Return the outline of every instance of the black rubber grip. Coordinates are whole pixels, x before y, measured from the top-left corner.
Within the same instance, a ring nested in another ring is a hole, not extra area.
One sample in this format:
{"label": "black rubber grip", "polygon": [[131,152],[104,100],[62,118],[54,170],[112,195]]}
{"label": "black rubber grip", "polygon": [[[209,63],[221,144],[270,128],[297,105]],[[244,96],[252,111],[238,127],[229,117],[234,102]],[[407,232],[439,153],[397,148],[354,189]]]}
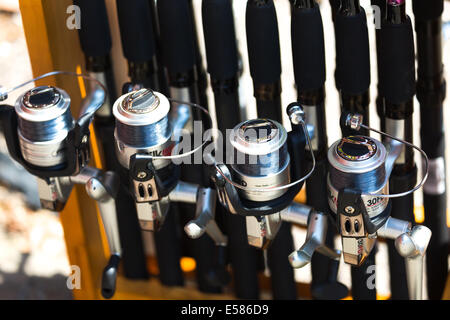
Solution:
{"label": "black rubber grip", "polygon": [[299,91],[319,89],[324,85],[326,77],[324,38],[322,18],[319,7],[317,3],[313,9],[304,9],[294,8],[292,14],[292,22],[291,27],[292,43],[294,71],[296,83]]}
{"label": "black rubber grip", "polygon": [[432,195],[424,194],[425,220],[424,224],[432,230],[432,236],[427,251],[427,257],[426,261],[427,265],[427,273],[428,295],[430,300],[440,300],[445,289],[447,276],[448,276],[448,257],[449,231],[446,220],[446,212],[447,206],[445,193],[440,195]]}
{"label": "black rubber grip", "polygon": [[169,74],[186,73],[194,67],[195,63],[195,38],[193,32],[192,19],[188,0],[165,0],[157,2],[158,15],[160,24],[161,44],[163,63],[167,67]]}
{"label": "black rubber grip", "polygon": [[232,4],[230,0],[204,0],[202,3],[202,12],[204,36],[205,42],[208,71],[213,79],[218,80],[227,80],[232,78],[238,74],[238,57],[235,33],[234,19],[233,17]]}
{"label": "black rubber grip", "polygon": [[416,85],[415,82],[415,57],[414,40],[411,22],[409,18],[403,24],[392,24],[387,22],[383,23],[380,33],[380,59],[379,63],[380,73],[380,93],[388,102],[396,104],[406,103],[414,97]]}
{"label": "black rubber grip", "polygon": [[250,0],[247,2],[246,17],[246,27],[248,51],[250,68],[250,72],[254,82],[265,84],[273,83],[279,80],[281,73],[281,64],[279,38],[278,26],[275,8],[272,0],[265,1],[255,0]]}
{"label": "black rubber grip", "polygon": [[122,46],[124,55],[128,61],[137,62],[143,62],[150,61],[153,57],[155,53],[155,44],[150,6],[148,0],[135,0],[131,1],[125,0],[117,0],[117,7]]}
{"label": "black rubber grip", "polygon": [[414,14],[417,20],[428,20],[435,19],[441,16],[443,12],[444,8],[444,0],[427,0],[425,1],[421,0],[414,0],[412,2]]}
{"label": "black rubber grip", "polygon": [[356,16],[345,16],[341,14],[336,14],[335,21],[336,47],[336,86],[345,93],[355,95],[364,93],[369,89],[370,83],[370,58],[369,43],[366,14],[362,7],[361,10]]}
{"label": "black rubber grip", "polygon": [[108,20],[106,8],[104,0],[99,0],[95,1],[89,0],[74,0],[73,3],[80,7],[81,15],[81,27],[78,31],[79,36],[82,49],[85,55],[93,57],[109,55],[112,45]]}

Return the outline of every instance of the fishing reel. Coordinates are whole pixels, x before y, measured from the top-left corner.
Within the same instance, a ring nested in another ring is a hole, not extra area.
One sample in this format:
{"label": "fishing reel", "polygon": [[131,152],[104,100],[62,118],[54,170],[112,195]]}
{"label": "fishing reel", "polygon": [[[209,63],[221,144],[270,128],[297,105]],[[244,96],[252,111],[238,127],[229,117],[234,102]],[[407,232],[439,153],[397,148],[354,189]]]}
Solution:
{"label": "fishing reel", "polygon": [[203,188],[198,185],[180,181],[180,165],[175,163],[176,159],[180,160],[200,150],[206,142],[182,154],[178,154],[180,143],[180,133],[192,120],[191,107],[196,107],[207,114],[206,110],[194,104],[186,103],[181,103],[172,108],[168,99],[163,94],[143,88],[122,95],[113,105],[113,113],[116,119],[115,137],[117,158],[123,168],[123,183],[127,183],[129,191],[135,201],[139,221],[142,230],[157,231],[163,224],[171,202],[180,202],[196,204],[196,217],[185,226],[185,231],[190,238],[197,239],[206,232],[213,240],[218,247],[225,248],[227,244],[227,238],[219,229],[214,219],[215,213],[216,194],[214,190],[209,188]]}
{"label": "fishing reel", "polygon": [[[97,202],[106,234],[111,256],[108,263],[103,272],[102,283],[102,293],[105,298],[111,298],[115,291],[117,272],[120,260],[121,250],[116,213],[115,198],[119,184],[118,176],[112,172],[104,172],[95,168],[88,166],[89,156],[89,126],[96,111],[103,105],[105,97],[105,89],[99,82],[92,78],[79,74],[56,71],[44,75],[23,84],[9,91],[15,90],[33,81],[57,74],[80,76],[98,84],[97,88],[84,101],[78,120],[74,120],[71,113],[71,100],[68,94],[62,89],[51,86],[40,86],[27,91],[18,98],[14,107],[6,105],[0,106],[0,115],[8,150],[12,158],[22,165],[26,170],[36,177],[38,184],[38,191],[42,207],[54,211],[62,211],[75,184],[85,185],[87,194]],[[7,97],[5,93],[3,100]]]}
{"label": "fishing reel", "polygon": [[246,217],[247,236],[249,245],[265,250],[275,238],[283,220],[303,226],[308,226],[308,235],[304,246],[290,255],[289,259],[293,267],[301,267],[310,262],[313,254],[316,250],[335,259],[339,259],[339,253],[325,246],[325,239],[327,227],[327,216],[308,206],[292,202],[301,189],[304,181],[311,175],[315,167],[314,155],[311,151],[313,159],[313,165],[310,171],[305,175],[304,160],[307,143],[312,151],[310,138],[313,134],[313,128],[306,128],[304,110],[297,102],[288,106],[287,110],[292,126],[292,131],[288,133],[282,125],[275,121],[267,119],[248,120],[237,125],[232,131],[229,137],[232,153],[227,160],[230,164],[221,164],[211,159],[211,176],[216,186],[220,203],[231,213]]}
{"label": "fishing reel", "polygon": [[[332,212],[332,217],[341,236],[344,261],[349,264],[357,266],[361,265],[372,250],[378,236],[390,239],[395,239],[397,251],[407,260],[408,285],[411,298],[417,299],[421,298],[423,258],[431,236],[431,232],[427,227],[421,226],[412,227],[410,223],[390,217],[391,209],[391,198],[409,195],[424,185],[428,175],[428,159],[424,151],[410,143],[366,126],[362,122],[362,116],[357,114],[344,113],[341,118],[341,126],[349,128],[357,132],[362,128],[378,133],[386,138],[383,143],[373,138],[365,136],[351,136],[343,138],[332,145],[328,151],[329,173],[327,184],[329,192],[329,205]],[[425,164],[425,171],[422,179],[417,186],[410,190],[399,194],[389,194],[389,179],[396,161],[406,147],[414,148],[421,153]]]}

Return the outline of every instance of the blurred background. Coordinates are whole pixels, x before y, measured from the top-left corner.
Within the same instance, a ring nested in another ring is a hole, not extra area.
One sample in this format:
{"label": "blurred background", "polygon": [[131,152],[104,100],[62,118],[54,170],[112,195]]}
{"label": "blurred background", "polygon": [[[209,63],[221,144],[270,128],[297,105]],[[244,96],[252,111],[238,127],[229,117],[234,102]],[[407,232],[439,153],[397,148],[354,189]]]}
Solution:
{"label": "blurred background", "polygon": [[[65,284],[70,271],[64,239],[64,233],[57,214],[39,209],[35,179],[8,157],[4,140],[0,140],[0,299],[72,299],[72,294]],[[9,87],[30,79],[32,75],[19,7],[18,0],[0,0],[0,85]],[[338,92],[335,88],[334,75],[334,33],[329,2],[321,0],[321,10],[324,24],[327,59],[327,81],[326,85],[327,101],[328,136],[330,144],[340,137],[340,131],[338,126],[339,108]],[[275,0],[279,24],[283,71],[282,75],[283,99],[284,106],[296,99],[292,62],[290,31],[290,8],[288,0]],[[234,0],[234,6],[237,34],[244,65],[244,73],[241,79],[240,89],[243,114],[248,118],[256,117],[256,107],[253,95],[252,81],[249,73],[245,33],[245,11],[246,1]],[[388,298],[390,294],[387,268],[387,246],[381,242],[377,256],[377,289],[381,298]],[[370,1],[364,0],[360,3],[365,8],[368,15],[372,65],[371,113],[375,115],[376,82],[375,32],[372,24],[373,18]],[[445,79],[450,80],[450,2],[447,2],[444,12],[444,60],[447,64]],[[118,84],[124,83],[127,76],[126,63],[122,55],[118,30],[112,30],[113,38],[113,48],[112,57],[115,62],[123,60],[122,69],[118,71],[122,77],[115,75]],[[350,288],[349,266],[341,264],[338,278]],[[296,279],[300,282],[306,283],[310,281],[310,267],[296,271]],[[416,192],[416,222],[423,222],[423,211],[421,207],[421,192]],[[195,0],[198,32],[202,35],[202,26],[200,12],[201,0]],[[304,240],[306,233],[303,229],[296,228],[293,233],[297,246]],[[114,0],[106,0],[111,21],[117,18]],[[417,100],[414,124],[417,124],[415,142],[419,142],[419,127],[420,121]],[[445,101],[445,120],[450,125],[450,98]],[[379,128],[378,118],[374,116],[371,120],[371,127]],[[410,0],[408,2],[408,12],[413,19]],[[450,153],[450,139],[447,139],[447,153]],[[210,105],[213,105],[212,93],[209,88]],[[19,93],[10,97],[9,103],[13,102]],[[201,49],[204,50],[203,37],[200,35]],[[112,28],[118,28],[117,23],[111,22]],[[340,241],[336,241],[336,245],[340,248]]]}

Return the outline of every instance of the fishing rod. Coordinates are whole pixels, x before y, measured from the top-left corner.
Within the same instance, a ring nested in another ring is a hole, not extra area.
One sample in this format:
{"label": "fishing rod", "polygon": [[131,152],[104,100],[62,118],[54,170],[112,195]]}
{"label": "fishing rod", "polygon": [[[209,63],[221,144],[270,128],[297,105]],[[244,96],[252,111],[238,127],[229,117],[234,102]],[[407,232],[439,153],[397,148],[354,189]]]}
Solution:
{"label": "fishing rod", "polygon": [[130,4],[122,0],[116,0],[119,26],[123,53],[128,63],[128,72],[131,82],[124,85],[123,92],[128,92],[130,87],[137,85],[149,88],[159,89],[159,78],[154,66],[156,58],[156,52],[153,26],[149,1],[143,0],[134,1]]}
{"label": "fishing rod", "polygon": [[[147,0],[140,0],[129,2],[125,0],[116,0],[123,53],[128,62],[128,73],[131,81],[123,84],[123,94],[142,88],[150,88],[156,90],[160,90],[162,86],[160,84],[160,77],[156,69],[157,60],[156,53],[156,44],[152,20],[151,3]],[[183,283],[183,277],[180,265],[181,253],[181,248],[180,244],[181,240],[177,231],[178,226],[176,218],[178,214],[177,206],[175,203],[170,205],[165,219],[165,223],[154,233],[155,246],[160,279],[162,284],[169,286],[181,286]],[[127,168],[121,165],[121,176],[123,181],[129,181],[129,174]],[[141,215],[147,213],[138,209],[137,213],[139,221],[146,221],[141,219]],[[142,223],[140,227],[144,230],[149,230]]]}
{"label": "fishing rod", "polygon": [[161,50],[161,40],[160,33],[159,20],[157,11],[156,0],[150,0],[149,4],[154,40],[156,45],[155,48],[156,62],[154,66],[158,75],[158,84],[159,86],[158,91],[166,95],[169,93],[167,79],[166,71],[164,67]]}
{"label": "fishing rod", "polygon": [[[313,174],[306,182],[307,204],[322,212],[328,212],[326,180],[327,176],[327,156],[328,142],[326,129],[325,90],[326,71],[324,37],[322,19],[319,6],[314,0],[307,1],[292,1],[292,21],[291,28],[294,72],[298,94],[298,101],[304,107],[306,124],[316,129],[311,141],[316,162],[316,168]],[[333,274],[337,276],[338,266],[335,259],[331,259],[321,254],[315,254],[312,258],[311,266],[312,270],[312,282],[311,286],[313,299],[341,299],[347,296],[348,290],[345,286],[337,282]],[[335,232],[333,228],[328,228],[326,243],[328,247],[333,248]],[[307,155],[306,159],[308,168],[312,167],[312,158]]]}
{"label": "fishing rod", "polygon": [[[97,79],[106,86],[108,92],[105,103],[96,113],[94,119],[94,128],[102,150],[105,168],[120,173],[120,165],[116,159],[114,147],[114,120],[111,103],[117,98],[114,82],[110,56],[111,46],[112,46],[106,9],[104,1],[74,0],[74,4],[79,6],[83,15],[81,22],[81,27],[78,31],[81,47],[85,55],[86,69],[90,76]],[[120,237],[123,251],[122,256],[122,262],[124,266],[124,273],[126,277],[134,279],[144,279],[148,277],[145,254],[139,225],[135,210],[134,202],[124,187],[120,184],[116,200]]]}
{"label": "fishing rod", "polygon": [[[381,97],[380,84],[380,69],[378,66],[377,71],[377,75],[378,81],[377,88],[378,90],[376,100],[376,105],[377,113],[380,119],[381,130],[385,132],[384,123],[384,103],[382,95]],[[386,10],[387,0],[371,0],[371,5],[380,8],[381,20],[386,14]],[[375,34],[376,40],[376,45],[377,61],[380,61],[380,31],[381,29],[376,26]],[[374,21],[376,23],[376,17]]]}
{"label": "fishing rod", "polygon": [[[191,103],[201,103],[197,76],[195,38],[191,8],[189,0],[165,0],[157,2],[161,39],[161,44],[163,61],[167,71],[170,97],[175,100]],[[205,292],[221,292],[221,287],[209,280],[208,273],[215,268],[214,253],[216,249],[213,242],[208,237],[202,237],[194,242],[188,238],[186,244],[192,249],[194,257],[197,263],[197,278],[199,289]],[[180,176],[184,181],[206,186],[206,180],[203,164],[194,164],[196,157],[202,159],[201,150],[189,163],[184,165]],[[191,204],[179,203],[179,210],[186,221],[195,216],[195,207]],[[194,120],[201,120],[203,116],[197,109],[191,109],[190,114],[190,120],[185,129],[189,131],[192,138],[194,130]]]}
{"label": "fishing rod", "polygon": [[[258,117],[282,122],[281,93],[281,64],[278,25],[274,3],[270,0],[248,0],[246,10],[246,27],[250,72],[253,79],[254,95],[256,100]],[[297,293],[293,270],[285,258],[293,249],[293,241],[290,224],[285,222],[281,226],[277,237],[267,251],[267,260],[271,275],[273,295],[275,299],[296,299]]]}
{"label": "fishing rod", "polygon": [[[227,130],[235,127],[240,122],[239,81],[238,55],[232,6],[232,2],[228,0],[202,0],[202,15],[207,64],[214,96],[217,124],[223,136],[226,136]],[[256,248],[251,247],[247,243],[245,218],[237,215],[228,214],[227,210],[222,206],[217,206],[217,214],[223,217],[224,222],[229,240],[228,249],[234,280],[234,288],[236,296],[241,299],[259,299],[258,272],[257,263],[259,259],[259,253]],[[225,156],[225,145],[219,151]]]}
{"label": "fishing rod", "polygon": [[[336,86],[339,91],[341,108],[342,112],[354,112],[362,114],[366,125],[369,125],[369,110],[370,96],[369,92],[370,82],[370,60],[369,43],[366,14],[364,9],[360,5],[359,0],[343,0],[338,8],[334,11],[334,22],[336,42],[336,69],[335,74]],[[352,267],[352,294],[354,299],[372,300],[376,299],[376,289],[369,289],[366,283],[371,274],[367,269],[371,266],[375,264],[375,250],[372,250],[364,265],[357,267]],[[342,133],[344,137],[356,134],[351,128],[342,126]],[[368,132],[363,130],[362,134],[368,134]]]}
{"label": "fishing rod", "polygon": [[432,230],[433,236],[431,240],[427,257],[427,273],[428,295],[430,299],[440,300],[444,291],[448,270],[447,248],[449,240],[447,222],[447,206],[445,160],[445,140],[443,110],[443,103],[446,93],[446,84],[443,71],[442,44],[442,26],[443,0],[433,0],[431,1],[413,1],[413,9],[415,17],[415,27],[417,42],[418,76],[417,83],[417,97],[420,103],[421,125],[421,138],[423,150],[430,156],[430,177],[423,190],[423,196],[425,215],[424,223]]}
{"label": "fishing rod", "polygon": [[[415,77],[415,57],[414,40],[411,21],[406,12],[405,1],[389,1],[387,2],[386,15],[383,20],[380,32],[380,59],[379,64],[380,72],[380,93],[384,101],[384,114],[383,121],[386,132],[409,142],[413,142],[413,113],[414,109],[413,102],[416,88]],[[396,161],[390,181],[390,188],[392,192],[398,193],[410,189],[417,181],[417,168],[415,164],[413,150],[409,147],[405,147]],[[401,258],[395,251],[394,243],[388,241],[392,299],[408,299],[408,290],[405,272],[405,265]],[[392,209],[393,217],[414,223],[414,198],[411,194],[407,196],[392,200]]]}
{"label": "fishing rod", "polygon": [[203,65],[203,58],[200,51],[200,47],[196,23],[195,18],[195,12],[193,2],[193,0],[189,0],[190,12],[192,19],[192,26],[193,30],[192,32],[194,36],[194,43],[196,67],[197,85],[200,105],[205,106],[203,107],[208,107],[208,101],[206,92],[207,90],[207,76],[206,71]]}
{"label": "fishing rod", "polygon": [[[207,75],[203,63],[203,58],[201,54],[194,8],[193,0],[189,0],[190,15],[192,20],[192,33],[194,37],[195,63],[196,83],[198,95],[198,102],[202,107],[208,108],[207,89]],[[209,270],[213,269],[214,265],[208,255],[205,255],[205,252],[215,252],[215,256],[222,256],[221,260],[225,259],[225,253],[221,252],[224,247],[214,247],[213,243],[207,239],[199,242],[193,247],[193,251],[197,251],[196,255],[197,259],[202,259],[205,261],[201,263],[200,262],[199,267],[204,267],[204,270],[198,270],[198,272],[208,274]],[[223,280],[218,282],[214,280],[213,288],[209,289],[217,292],[221,292],[220,288],[224,286],[227,281]],[[208,173],[205,166],[203,166],[203,185],[210,185],[210,181]]]}

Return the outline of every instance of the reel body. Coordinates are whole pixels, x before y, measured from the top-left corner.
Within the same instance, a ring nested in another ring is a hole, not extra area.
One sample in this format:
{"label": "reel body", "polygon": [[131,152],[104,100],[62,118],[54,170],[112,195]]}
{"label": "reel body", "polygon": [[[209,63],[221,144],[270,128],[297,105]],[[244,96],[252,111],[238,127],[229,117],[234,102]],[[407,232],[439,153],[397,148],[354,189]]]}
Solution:
{"label": "reel body", "polygon": [[153,159],[162,156],[170,156],[175,145],[173,137],[173,125],[169,119],[170,103],[164,95],[145,89],[140,89],[123,95],[114,103],[113,112],[116,119],[115,137],[116,155],[123,169],[123,180],[128,184],[130,192],[135,200],[139,220],[142,230],[156,230],[161,226],[168,211],[169,203],[168,195],[177,185],[179,178],[179,168],[168,159]]}
{"label": "reel body", "polygon": [[85,186],[87,194],[97,202],[101,215],[111,254],[108,264],[103,271],[102,284],[102,295],[106,298],[112,297],[115,291],[117,272],[120,260],[121,250],[116,213],[115,198],[118,192],[119,180],[117,175],[112,172],[104,172],[88,166],[89,158],[89,125],[95,112],[103,103],[105,94],[104,90],[95,90],[87,97],[86,102],[78,120],[73,119],[70,108],[70,98],[64,90],[50,86],[42,86],[31,89],[19,97],[14,108],[5,105],[0,107],[0,116],[3,126],[5,138],[10,155],[28,171],[37,178],[39,195],[42,207],[54,211],[61,211],[64,207],[74,185],[81,184]]}
{"label": "reel body", "polygon": [[332,145],[328,152],[329,174],[327,183],[329,192],[329,205],[342,238],[343,253],[345,262],[355,265],[360,265],[370,253],[375,244],[376,232],[386,221],[390,214],[390,203],[388,198],[381,198],[380,194],[389,195],[389,174],[393,167],[387,168],[388,152],[382,143],[369,137],[361,136],[351,136],[341,139]]}
{"label": "reel body", "polygon": [[174,201],[195,204],[197,205],[196,216],[185,226],[185,230],[189,237],[196,239],[206,232],[213,239],[217,246],[223,247],[227,244],[227,239],[217,226],[214,219],[216,194],[214,190],[193,184],[180,181],[180,165],[173,161],[177,156],[172,154],[174,149],[180,141],[180,131],[190,126],[192,112],[188,104],[181,103],[175,108],[171,108],[169,100],[163,94],[143,88],[124,94],[114,103],[113,112],[116,119],[115,139],[116,143],[116,154],[123,168],[123,175],[136,204],[139,221],[142,229],[156,232],[162,225],[169,209],[170,202]]}
{"label": "reel body", "polygon": [[[220,203],[231,213],[246,217],[248,244],[260,248],[266,248],[275,237],[282,223],[282,212],[287,210],[300,190],[305,179],[303,169],[303,159],[307,141],[306,132],[306,126],[301,126],[299,122],[293,122],[293,130],[288,133],[282,125],[275,121],[267,119],[255,119],[242,122],[235,127],[229,136],[229,141],[233,155],[226,158],[232,162],[228,164],[217,164],[212,160],[214,164],[211,168],[211,176],[216,186]],[[302,110],[297,111],[303,115]]]}
{"label": "reel body", "polygon": [[[364,136],[352,136],[341,139],[332,145],[328,152],[329,174],[327,183],[329,194],[329,206],[331,210],[333,219],[341,236],[344,258],[344,262],[357,266],[361,265],[374,247],[378,233],[386,234],[383,230],[392,218],[390,217],[391,209],[391,198],[405,196],[419,189],[426,181],[428,174],[428,157],[421,149],[403,140],[364,125],[362,116],[357,114],[345,113],[341,117],[341,127],[349,127],[357,132],[362,128],[378,133],[385,137],[385,145],[375,139]],[[398,194],[389,194],[389,179],[396,162],[403,152],[406,145],[421,152],[426,164],[426,170],[420,183],[412,189]]]}

